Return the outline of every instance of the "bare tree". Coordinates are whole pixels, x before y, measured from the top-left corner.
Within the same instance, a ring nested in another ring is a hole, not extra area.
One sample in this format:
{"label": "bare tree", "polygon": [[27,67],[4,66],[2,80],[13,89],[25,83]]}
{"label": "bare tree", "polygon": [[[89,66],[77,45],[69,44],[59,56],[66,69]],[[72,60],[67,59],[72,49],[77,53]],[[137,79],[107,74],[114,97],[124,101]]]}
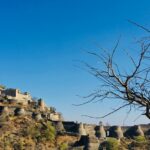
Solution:
{"label": "bare tree", "polygon": [[[109,99],[117,99],[122,100],[123,104],[107,114],[103,116],[93,118],[103,118],[125,107],[129,106],[130,110],[134,108],[142,109],[142,114],[149,118],[150,120],[150,38],[149,36],[150,30],[146,29],[146,28],[131,21],[129,21],[133,24],[141,28],[148,33],[148,36],[141,39],[138,43],[136,43],[140,45],[139,50],[140,51],[137,59],[135,59],[127,53],[127,55],[132,65],[133,65],[132,70],[130,73],[124,72],[115,61],[114,56],[118,47],[119,41],[119,39],[117,42],[114,48],[110,54],[108,51],[103,50],[101,54],[100,54],[93,52],[87,52],[91,55],[95,56],[103,65],[100,67],[93,66],[88,64],[89,63],[84,63],[90,74],[91,74],[97,78],[100,82],[100,89],[96,91],[85,97],[83,98],[87,98],[85,102],[80,104],[76,104],[76,106],[84,105],[84,104],[97,101],[101,101]],[[87,117],[92,117],[93,119],[92,115]]]}

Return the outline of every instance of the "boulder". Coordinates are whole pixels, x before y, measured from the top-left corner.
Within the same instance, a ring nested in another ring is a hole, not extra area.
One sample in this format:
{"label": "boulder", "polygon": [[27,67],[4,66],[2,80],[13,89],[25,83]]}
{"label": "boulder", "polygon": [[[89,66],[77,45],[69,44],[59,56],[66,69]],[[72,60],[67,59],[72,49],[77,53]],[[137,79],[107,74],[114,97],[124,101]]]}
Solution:
{"label": "boulder", "polygon": [[24,109],[25,108],[16,108],[15,111],[15,115],[19,115],[19,116],[27,114],[26,113]]}

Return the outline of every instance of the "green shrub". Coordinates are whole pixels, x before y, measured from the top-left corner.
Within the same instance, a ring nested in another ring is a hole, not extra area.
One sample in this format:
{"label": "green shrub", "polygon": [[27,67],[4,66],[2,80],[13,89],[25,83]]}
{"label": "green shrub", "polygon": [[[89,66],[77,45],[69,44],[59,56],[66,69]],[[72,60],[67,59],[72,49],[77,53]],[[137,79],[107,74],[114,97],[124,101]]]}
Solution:
{"label": "green shrub", "polygon": [[53,125],[49,122],[47,122],[46,127],[47,128],[43,130],[43,135],[42,135],[45,139],[50,141],[54,141],[56,135],[56,131],[54,127],[55,126],[51,126]]}
{"label": "green shrub", "polygon": [[62,143],[59,148],[61,150],[68,150],[68,144],[66,143]]}
{"label": "green shrub", "polygon": [[134,139],[136,142],[141,143],[146,142],[146,140],[144,136],[135,136]]}
{"label": "green shrub", "polygon": [[49,141],[53,142],[55,140],[56,132],[54,126],[51,126],[53,125],[49,122],[45,123],[41,123],[34,125],[33,125],[29,127],[28,128],[27,130],[23,130],[22,133],[23,136],[29,136],[33,139],[40,141]]}
{"label": "green shrub", "polygon": [[129,145],[132,149],[133,147],[136,148],[136,147],[139,148],[145,149],[145,147],[146,147],[148,143],[145,137],[143,136],[135,136],[134,139],[134,141]]}
{"label": "green shrub", "polygon": [[119,148],[119,143],[117,139],[113,138],[108,138],[108,140],[106,142],[106,149],[109,150],[118,150]]}

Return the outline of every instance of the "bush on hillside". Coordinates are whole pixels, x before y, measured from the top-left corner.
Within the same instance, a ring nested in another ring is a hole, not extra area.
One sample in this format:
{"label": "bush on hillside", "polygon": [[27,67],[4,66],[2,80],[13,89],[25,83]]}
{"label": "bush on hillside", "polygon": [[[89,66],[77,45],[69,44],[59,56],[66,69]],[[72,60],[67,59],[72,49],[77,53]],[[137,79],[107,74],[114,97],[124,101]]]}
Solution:
{"label": "bush on hillside", "polygon": [[108,138],[108,140],[106,142],[106,149],[109,150],[118,150],[119,148],[119,143],[117,139],[113,138]]}
{"label": "bush on hillside", "polygon": [[53,125],[49,122],[47,122],[46,125],[46,129],[43,130],[43,134],[42,135],[46,140],[53,141],[55,140],[56,132],[55,128],[53,127],[55,126],[51,126]]}
{"label": "bush on hillside", "polygon": [[59,150],[68,150],[68,144],[67,143],[63,143],[59,146]]}
{"label": "bush on hillside", "polygon": [[29,136],[33,139],[39,141],[49,141],[53,142],[54,141],[56,136],[56,132],[54,126],[51,126],[53,125],[49,122],[43,124],[41,123],[39,123],[28,127],[28,129],[23,131],[23,135],[25,136]]}
{"label": "bush on hillside", "polygon": [[146,138],[143,136],[135,136],[134,139],[136,142],[141,143],[142,143],[146,142]]}

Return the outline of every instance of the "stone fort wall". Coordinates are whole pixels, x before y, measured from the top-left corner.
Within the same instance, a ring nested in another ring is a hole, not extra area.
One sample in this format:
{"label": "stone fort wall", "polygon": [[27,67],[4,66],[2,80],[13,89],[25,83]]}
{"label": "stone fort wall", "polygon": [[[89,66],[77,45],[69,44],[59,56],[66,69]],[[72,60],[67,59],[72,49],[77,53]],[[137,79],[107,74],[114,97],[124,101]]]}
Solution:
{"label": "stone fort wall", "polygon": [[[111,136],[112,134],[111,132],[115,131],[118,127],[122,129],[121,130],[124,136],[137,136],[134,134],[138,134],[140,135],[142,134],[140,130],[139,132],[139,128],[141,129],[145,136],[146,135],[150,136],[150,124],[142,124],[144,125],[140,124],[142,125],[128,126],[121,126],[123,127],[115,126],[103,126],[104,129],[106,133],[106,136]],[[92,136],[96,136],[97,133],[100,127],[99,125],[87,124],[83,124],[83,129],[85,130],[86,134],[87,135]],[[71,122],[67,121],[69,122],[65,121],[67,122],[62,122],[66,131],[70,132],[77,133],[79,129],[80,123],[75,122]]]}

